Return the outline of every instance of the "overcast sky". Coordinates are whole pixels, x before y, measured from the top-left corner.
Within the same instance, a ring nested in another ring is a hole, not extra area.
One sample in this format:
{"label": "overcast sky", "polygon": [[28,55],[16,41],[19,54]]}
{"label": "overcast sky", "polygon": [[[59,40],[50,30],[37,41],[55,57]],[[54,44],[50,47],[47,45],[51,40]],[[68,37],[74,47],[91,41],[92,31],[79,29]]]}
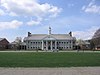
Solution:
{"label": "overcast sky", "polygon": [[95,31],[99,28],[100,28],[100,0],[0,0],[0,37],[3,38],[7,38],[10,42],[15,40],[14,39],[17,37],[23,37],[27,36],[27,32],[29,31],[34,34],[48,34],[48,31],[49,25],[52,29],[52,33],[61,34],[66,34],[70,32],[71,31],[73,32],[73,36],[74,36],[78,39],[90,39],[93,35]]}

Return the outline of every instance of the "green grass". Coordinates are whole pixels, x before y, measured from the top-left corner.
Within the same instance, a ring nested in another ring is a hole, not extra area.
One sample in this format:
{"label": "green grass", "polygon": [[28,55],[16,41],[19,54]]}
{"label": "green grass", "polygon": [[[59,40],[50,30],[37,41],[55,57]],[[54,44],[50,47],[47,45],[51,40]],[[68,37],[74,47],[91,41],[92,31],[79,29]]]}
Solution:
{"label": "green grass", "polygon": [[100,66],[100,53],[86,53],[78,52],[80,53],[72,52],[57,52],[59,53],[53,52],[55,53],[49,52],[38,52],[40,53],[35,52],[29,53],[31,52],[0,52],[0,67],[76,67],[91,66]]}

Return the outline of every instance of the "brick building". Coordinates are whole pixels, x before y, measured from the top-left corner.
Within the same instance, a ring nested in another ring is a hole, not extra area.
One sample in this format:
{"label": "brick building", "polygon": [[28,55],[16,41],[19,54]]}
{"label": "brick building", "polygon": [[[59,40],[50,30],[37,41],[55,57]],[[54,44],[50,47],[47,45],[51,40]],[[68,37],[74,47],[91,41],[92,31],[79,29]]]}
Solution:
{"label": "brick building", "polygon": [[8,49],[9,41],[5,38],[0,38],[0,50],[4,49]]}

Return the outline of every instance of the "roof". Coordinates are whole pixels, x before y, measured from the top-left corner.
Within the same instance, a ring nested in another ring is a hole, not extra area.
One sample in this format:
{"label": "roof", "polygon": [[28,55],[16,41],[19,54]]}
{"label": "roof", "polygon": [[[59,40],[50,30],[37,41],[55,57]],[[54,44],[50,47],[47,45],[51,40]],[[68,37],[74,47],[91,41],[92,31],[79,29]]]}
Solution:
{"label": "roof", "polygon": [[25,44],[27,43],[23,42],[19,45],[27,45]]}
{"label": "roof", "polygon": [[89,45],[90,43],[90,42],[83,40],[78,40],[76,43],[76,45]]}
{"label": "roof", "polygon": [[68,34],[49,34],[51,35],[45,34],[32,34],[32,35],[24,38],[24,40],[72,40],[76,38],[74,37],[73,37]]}
{"label": "roof", "polygon": [[53,37],[60,40],[70,40],[75,39],[73,37],[68,34],[52,34]]}
{"label": "roof", "polygon": [[[9,43],[12,45],[16,45],[18,43],[14,41],[14,42]],[[22,45],[26,45],[26,43],[22,42],[18,44]]]}
{"label": "roof", "polygon": [[24,40],[40,40],[47,36],[46,34],[34,34],[28,37],[25,37]]}
{"label": "roof", "polygon": [[18,43],[14,42],[16,41],[12,42],[9,44],[13,44],[13,45]]}
{"label": "roof", "polygon": [[0,38],[0,42],[1,41],[6,38]]}

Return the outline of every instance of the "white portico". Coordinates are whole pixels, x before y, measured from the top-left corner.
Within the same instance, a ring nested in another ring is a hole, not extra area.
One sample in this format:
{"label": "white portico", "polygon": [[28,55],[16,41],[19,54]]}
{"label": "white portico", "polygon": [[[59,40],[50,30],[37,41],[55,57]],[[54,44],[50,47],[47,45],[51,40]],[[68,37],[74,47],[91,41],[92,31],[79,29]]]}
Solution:
{"label": "white portico", "polygon": [[52,50],[57,49],[57,40],[49,35],[50,36],[48,36],[44,38],[43,37],[42,44],[42,50]]}
{"label": "white portico", "polygon": [[57,45],[56,40],[55,38],[51,36],[51,27],[49,27],[48,36],[46,36],[46,37],[42,39],[42,50],[54,50],[55,49],[56,50],[57,49]]}
{"label": "white portico", "polygon": [[71,33],[67,34],[53,34],[51,33],[51,29],[49,26],[49,29],[48,34],[32,34],[29,32],[28,31],[28,36],[24,38],[24,42],[26,43],[26,49],[27,49],[31,50],[29,49],[33,50],[31,49],[35,50],[34,49],[49,50],[59,50],[66,49],[64,50],[72,49],[73,49],[73,48],[75,44],[75,37],[72,37]]}

